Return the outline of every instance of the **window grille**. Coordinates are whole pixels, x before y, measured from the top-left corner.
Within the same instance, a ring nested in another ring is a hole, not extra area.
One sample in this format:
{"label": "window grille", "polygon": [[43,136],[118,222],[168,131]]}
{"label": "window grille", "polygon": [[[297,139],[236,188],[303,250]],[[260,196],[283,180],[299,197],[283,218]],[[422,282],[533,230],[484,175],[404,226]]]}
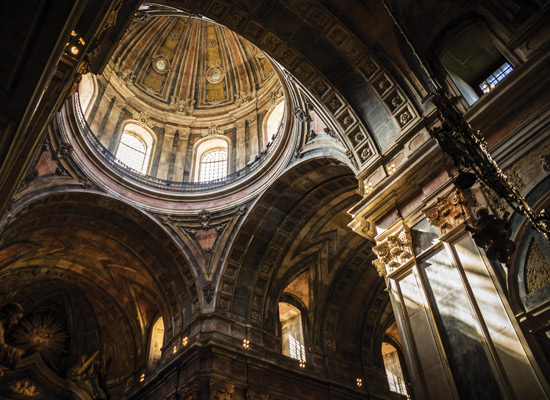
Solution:
{"label": "window grille", "polygon": [[127,166],[142,173],[144,172],[144,163],[147,149],[145,144],[135,136],[126,133],[122,135],[116,155],[119,160]]}
{"label": "window grille", "polygon": [[200,166],[199,181],[203,182],[217,179],[225,177],[227,174],[227,151],[223,150],[215,150],[205,154],[201,159]]}
{"label": "window grille", "polygon": [[390,391],[401,394],[406,396],[408,394],[406,388],[405,382],[399,377],[388,370],[386,370],[387,377],[390,390]]}
{"label": "window grille", "polygon": [[290,353],[290,357],[299,360],[305,360],[305,348],[303,344],[298,340],[291,335],[289,335]]}

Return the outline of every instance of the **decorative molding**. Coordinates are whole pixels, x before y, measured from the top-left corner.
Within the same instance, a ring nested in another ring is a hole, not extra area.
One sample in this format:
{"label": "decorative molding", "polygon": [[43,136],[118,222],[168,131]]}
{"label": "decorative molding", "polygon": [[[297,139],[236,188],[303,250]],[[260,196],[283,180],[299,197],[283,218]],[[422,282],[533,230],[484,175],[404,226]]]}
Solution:
{"label": "decorative molding", "polygon": [[56,153],[52,155],[52,160],[68,159],[72,155],[73,149],[72,145],[68,143],[60,143]]}
{"label": "decorative molding", "polygon": [[210,393],[210,400],[233,400],[233,396],[235,391],[235,384],[230,384],[216,380],[212,379],[209,381]]}
{"label": "decorative molding", "polygon": [[423,212],[431,225],[435,226],[437,228],[440,235],[444,235],[470,218],[472,215],[471,209],[472,201],[469,191],[461,191],[456,189],[441,197],[438,197],[435,204],[423,210]]}
{"label": "decorative molding", "polygon": [[213,286],[211,281],[206,281],[206,282],[203,288],[203,292],[207,303],[211,303],[213,298],[214,292],[215,291],[214,286]]}
{"label": "decorative molding", "polygon": [[404,224],[398,231],[387,236],[372,249],[377,256],[379,258],[373,262],[380,276],[386,277],[399,267],[413,258],[414,254],[412,248],[412,241],[409,228]]}
{"label": "decorative molding", "polygon": [[311,116],[310,116],[308,111],[304,111],[298,108],[295,111],[294,109],[294,114],[299,121],[302,122],[311,122]]}
{"label": "decorative molding", "polygon": [[184,385],[181,389],[181,400],[199,400],[200,384],[199,380],[195,380],[190,383],[186,385]]}
{"label": "decorative molding", "polygon": [[267,395],[258,393],[247,389],[246,392],[246,400],[269,400],[271,396]]}
{"label": "decorative molding", "polygon": [[203,230],[206,230],[210,228],[210,224],[212,217],[211,218],[211,213],[205,209],[199,213],[198,218]]}

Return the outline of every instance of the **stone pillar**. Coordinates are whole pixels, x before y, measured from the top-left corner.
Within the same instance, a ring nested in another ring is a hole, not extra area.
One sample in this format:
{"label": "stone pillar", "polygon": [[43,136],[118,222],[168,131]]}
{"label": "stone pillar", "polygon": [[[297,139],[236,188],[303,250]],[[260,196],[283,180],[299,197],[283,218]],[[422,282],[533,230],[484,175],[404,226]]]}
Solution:
{"label": "stone pillar", "polygon": [[174,181],[179,182],[184,180],[184,169],[186,154],[187,147],[190,134],[190,130],[185,131],[181,131],[179,135],[179,144],[176,153],[175,161],[174,166],[174,171],[172,179]]}
{"label": "stone pillar", "polygon": [[434,324],[429,305],[429,300],[424,289],[423,280],[416,265],[410,230],[406,224],[401,221],[374,239],[378,243],[373,249],[378,258],[374,263],[380,275],[385,278],[396,320],[403,341],[406,361],[413,383],[413,387],[416,397],[424,399],[459,399],[458,395],[454,386],[448,364],[440,343],[440,338]]}
{"label": "stone pillar", "polygon": [[168,175],[168,170],[171,154],[174,139],[176,131],[165,131],[164,139],[158,168],[157,177],[161,179],[167,179]]}
{"label": "stone pillar", "polygon": [[245,136],[246,138],[245,131],[245,125],[244,121],[238,121],[235,123],[236,135],[236,154],[235,165],[237,171],[245,167],[247,161],[246,158],[246,153],[245,149],[246,145]]}
{"label": "stone pillar", "polygon": [[248,138],[249,140],[250,152],[249,161],[254,160],[257,155],[259,155],[260,151],[258,140],[258,129],[257,118],[255,117],[250,119],[249,124],[249,134]]}
{"label": "stone pillar", "polygon": [[453,189],[423,210],[429,223],[436,228],[440,242],[427,254],[418,256],[416,262],[424,279],[424,288],[430,300],[430,308],[446,354],[457,390],[461,398],[502,398],[511,399],[548,398],[548,389],[543,379],[539,379],[536,368],[527,351],[524,339],[491,263],[481,249],[477,247],[465,223],[471,216],[471,203],[468,194]]}

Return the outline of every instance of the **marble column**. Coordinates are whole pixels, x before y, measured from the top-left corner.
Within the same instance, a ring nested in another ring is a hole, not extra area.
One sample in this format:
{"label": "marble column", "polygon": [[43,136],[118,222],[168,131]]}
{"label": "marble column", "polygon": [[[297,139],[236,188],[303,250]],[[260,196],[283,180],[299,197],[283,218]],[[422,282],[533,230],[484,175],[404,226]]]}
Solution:
{"label": "marble column", "polygon": [[525,343],[524,339],[493,266],[481,249],[477,247],[465,223],[471,219],[471,201],[468,193],[453,189],[423,210],[429,223],[437,229],[441,245],[431,255],[417,259],[417,263],[424,274],[426,289],[431,298],[431,306],[451,368],[456,385],[461,397],[482,398],[482,394],[491,394],[499,387],[501,398],[513,399],[548,398],[549,393],[544,380],[538,372]]}
{"label": "marble column", "polygon": [[190,134],[190,130],[185,131],[179,131],[179,144],[176,153],[173,176],[172,179],[173,181],[180,182],[184,180],[184,168],[186,156],[186,152],[188,144]]}
{"label": "marble column", "polygon": [[237,171],[245,167],[247,161],[246,158],[246,150],[245,152],[246,142],[245,125],[244,121],[238,121],[235,123],[236,137],[236,158],[235,163]]}
{"label": "marble column", "polygon": [[165,131],[160,158],[157,176],[160,179],[167,179],[170,160],[172,150],[173,142],[175,135],[176,131],[174,130],[172,131]]}
{"label": "marble column", "polygon": [[396,320],[403,341],[406,361],[412,380],[415,396],[424,399],[460,399],[457,394],[443,349],[440,344],[440,339],[432,319],[429,301],[424,290],[423,280],[416,265],[410,229],[404,222],[401,221],[375,238],[377,244],[373,249],[378,258],[374,263],[379,273],[385,279]]}

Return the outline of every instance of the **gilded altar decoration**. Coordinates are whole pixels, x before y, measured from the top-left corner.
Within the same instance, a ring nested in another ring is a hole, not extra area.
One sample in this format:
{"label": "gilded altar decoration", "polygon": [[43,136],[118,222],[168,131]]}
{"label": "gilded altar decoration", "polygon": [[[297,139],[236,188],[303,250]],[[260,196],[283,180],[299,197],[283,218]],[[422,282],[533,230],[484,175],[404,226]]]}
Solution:
{"label": "gilded altar decoration", "polygon": [[26,378],[26,379],[19,380],[14,382],[9,385],[11,392],[24,398],[37,398],[42,396],[42,393],[30,379]]}
{"label": "gilded altar decoration", "polygon": [[408,227],[402,226],[396,233],[389,235],[372,249],[379,259],[373,262],[380,276],[386,276],[390,274],[402,265],[413,258],[412,241]]}
{"label": "gilded altar decoration", "polygon": [[21,321],[20,325],[13,334],[16,343],[23,348],[35,348],[41,355],[44,360],[52,367],[56,364],[57,358],[67,353],[67,345],[69,336],[65,329],[64,324],[58,320],[54,314],[50,313],[34,313],[27,317]]}
{"label": "gilded altar decoration", "polygon": [[438,229],[440,235],[444,235],[459,225],[465,222],[471,217],[471,198],[469,192],[465,191],[454,190],[442,197],[438,197],[436,203],[424,210],[424,212],[430,224],[434,226]]}

